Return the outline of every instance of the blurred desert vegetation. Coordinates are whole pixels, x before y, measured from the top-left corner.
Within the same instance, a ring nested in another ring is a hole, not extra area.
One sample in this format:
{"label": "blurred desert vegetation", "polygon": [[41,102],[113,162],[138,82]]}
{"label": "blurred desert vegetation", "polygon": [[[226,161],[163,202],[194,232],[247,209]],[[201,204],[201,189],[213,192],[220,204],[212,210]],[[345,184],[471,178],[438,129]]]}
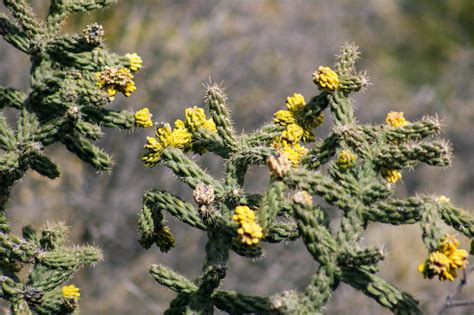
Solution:
{"label": "blurred desert vegetation", "polygon": [[[310,75],[319,64],[330,65],[339,46],[347,41],[358,43],[363,54],[359,68],[366,69],[373,83],[365,93],[356,95],[359,121],[381,123],[389,110],[403,111],[409,120],[436,114],[444,119],[444,135],[453,143],[455,159],[452,168],[438,169],[422,166],[405,175],[398,194],[433,193],[444,194],[461,207],[473,210],[474,198],[474,81],[472,77],[474,66],[474,0],[431,1],[423,0],[263,1],[215,1],[137,0],[123,1],[110,9],[93,14],[76,15],[68,19],[68,32],[78,32],[87,24],[96,21],[105,26],[107,43],[115,52],[138,52],[143,57],[145,68],[136,77],[138,92],[128,99],[122,98],[113,103],[112,107],[128,109],[148,106],[159,120],[168,121],[181,116],[185,107],[202,104],[202,84],[211,80],[224,83],[237,129],[250,130],[271,119],[273,112],[282,107],[286,96],[298,91],[308,98],[316,93]],[[26,224],[42,225],[47,221],[63,220],[70,226],[75,243],[93,242],[104,250],[105,262],[85,270],[73,280],[82,290],[82,314],[161,314],[175,294],[151,280],[146,269],[152,263],[163,263],[191,277],[198,274],[203,256],[204,235],[172,220],[171,225],[177,240],[176,247],[165,255],[156,248],[145,251],[137,242],[136,220],[143,192],[157,186],[189,199],[190,191],[178,182],[170,172],[161,168],[145,169],[140,160],[146,132],[138,130],[131,134],[127,132],[109,132],[101,144],[115,157],[116,165],[112,174],[98,174],[59,146],[48,149],[63,170],[63,176],[53,182],[31,173],[15,187],[8,214],[17,233]],[[417,297],[427,313],[434,313],[456,284],[423,279],[416,268],[426,255],[417,226],[398,227],[375,225],[368,230],[365,242],[384,246],[388,254],[380,272],[384,278]],[[253,261],[233,255],[224,286],[248,293],[266,295],[285,289],[302,288],[316,267],[300,242],[267,246],[266,258]],[[342,285],[326,308],[330,314],[388,314],[385,310],[352,288]],[[28,88],[28,59],[0,40],[0,84],[21,88]],[[256,169],[248,179],[248,190],[259,191],[266,180],[266,169]],[[209,155],[196,157],[209,171],[219,177],[222,161]],[[466,299],[474,295],[474,275],[459,297]],[[48,1],[31,1],[39,14],[46,14]],[[448,314],[474,314],[474,308],[451,308]],[[329,120],[317,134],[322,137],[328,130]]]}

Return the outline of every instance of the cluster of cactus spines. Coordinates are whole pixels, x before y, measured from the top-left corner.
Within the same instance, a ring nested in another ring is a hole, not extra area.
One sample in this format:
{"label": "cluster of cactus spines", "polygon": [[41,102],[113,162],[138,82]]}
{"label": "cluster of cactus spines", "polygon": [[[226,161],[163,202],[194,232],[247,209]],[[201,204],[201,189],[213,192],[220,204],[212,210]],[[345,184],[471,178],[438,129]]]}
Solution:
{"label": "cluster of cactus spines", "polygon": [[[132,128],[138,121],[131,112],[106,109],[105,105],[112,101],[117,92],[122,92],[127,96],[136,89],[133,80],[133,73],[141,69],[141,59],[135,54],[119,55],[108,51],[104,45],[102,25],[94,24],[88,25],[81,34],[61,34],[61,27],[66,17],[72,12],[84,12],[102,8],[116,2],[112,0],[52,0],[46,18],[42,21],[36,16],[26,0],[3,0],[5,7],[9,10],[14,21],[0,12],[0,33],[7,42],[31,58],[30,86],[27,92],[0,85],[0,297],[10,302],[13,314],[64,314],[77,312],[79,290],[72,285],[63,286],[80,267],[102,260],[101,250],[92,246],[66,246],[67,228],[62,224],[50,224],[38,231],[28,226],[24,228],[22,238],[11,232],[6,216],[7,203],[13,186],[30,168],[43,175],[53,179],[60,175],[59,167],[44,154],[44,149],[54,143],[63,143],[67,149],[100,171],[109,171],[113,162],[110,156],[95,145],[94,141],[102,137],[101,126],[123,129]],[[19,111],[16,128],[9,127],[3,111],[7,106]],[[24,281],[16,274],[26,265],[32,265]]]}
{"label": "cluster of cactus spines", "polygon": [[[175,129],[184,128],[188,134],[186,140],[169,128],[169,138],[162,137],[162,125],[158,126],[157,139],[149,137],[145,146],[149,151],[143,158],[148,167],[159,163],[169,167],[182,181],[190,186],[197,206],[165,191],[154,189],[144,194],[142,210],[139,215],[139,227],[142,245],[148,248],[155,242],[163,252],[174,247],[175,240],[165,221],[165,212],[190,225],[206,232],[208,237],[201,276],[192,281],[163,265],[152,265],[149,272],[160,283],[178,293],[165,314],[211,314],[215,307],[229,313],[315,314],[320,312],[340,283],[344,282],[359,290],[396,314],[417,314],[422,313],[415,299],[376,275],[385,254],[382,248],[361,245],[361,238],[368,225],[375,222],[396,225],[419,223],[424,244],[431,255],[418,269],[426,277],[453,280],[456,276],[456,269],[464,269],[467,263],[467,252],[456,247],[460,244],[453,237],[442,235],[436,224],[443,221],[470,239],[474,239],[474,219],[464,211],[453,206],[446,197],[422,195],[400,199],[394,195],[393,184],[401,178],[403,170],[412,168],[420,162],[435,166],[448,166],[452,158],[449,143],[437,139],[441,125],[437,117],[425,117],[415,122],[408,122],[402,113],[390,112],[384,124],[358,124],[349,95],[368,86],[367,76],[355,68],[359,53],[356,46],[347,43],[341,49],[333,69],[321,66],[313,75],[313,81],[321,92],[305,103],[303,95],[295,94],[287,99],[288,110],[276,112],[274,121],[251,133],[238,135],[234,130],[223,89],[217,84],[206,85],[204,102],[216,128],[203,128],[206,117],[192,117],[184,126],[177,121]],[[262,256],[261,242],[291,241],[301,237],[318,266],[304,291],[285,291],[269,297],[250,296],[218,288],[225,277],[230,250],[249,259]],[[184,153],[190,151],[196,153],[211,151],[225,159],[225,177],[221,180],[215,179]],[[264,194],[247,193],[242,189],[249,166],[266,164],[272,175]],[[316,141],[312,130],[319,125],[327,108],[335,125],[326,137]],[[323,202],[343,211],[342,219],[337,229],[330,229]],[[315,142],[307,150],[301,143]],[[150,164],[150,153],[154,158]]]}

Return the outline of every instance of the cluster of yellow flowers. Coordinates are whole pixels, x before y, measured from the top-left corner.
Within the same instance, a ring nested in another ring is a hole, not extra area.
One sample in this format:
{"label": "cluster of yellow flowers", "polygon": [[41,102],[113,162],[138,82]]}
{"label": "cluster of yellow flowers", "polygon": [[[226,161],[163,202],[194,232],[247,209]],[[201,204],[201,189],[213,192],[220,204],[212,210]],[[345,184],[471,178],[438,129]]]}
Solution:
{"label": "cluster of yellow flowers", "polygon": [[135,113],[134,117],[135,119],[135,125],[142,128],[147,128],[153,126],[152,118],[153,116],[150,112],[148,108],[143,108]]}
{"label": "cluster of yellow flowers", "polygon": [[294,93],[294,95],[287,97],[286,106],[288,110],[279,110],[274,115],[274,124],[286,127],[281,136],[281,140],[290,143],[295,143],[300,141],[300,140],[306,143],[314,140],[314,135],[311,130],[321,125],[324,120],[324,116],[322,113],[310,122],[306,122],[303,124],[299,121],[298,117],[302,109],[306,104],[304,97],[298,93]]}
{"label": "cluster of yellow flowers", "polygon": [[133,80],[134,77],[130,70],[126,68],[117,69],[110,67],[106,67],[102,72],[96,73],[97,86],[101,89],[106,91],[108,96],[110,100],[113,100],[116,94],[119,92],[123,93],[127,97],[131,95],[137,89]]}
{"label": "cluster of yellow flowers", "polygon": [[299,164],[302,158],[307,155],[308,151],[304,146],[302,146],[298,143],[296,143],[292,145],[288,145],[287,143],[281,142],[275,142],[274,141],[273,146],[278,152],[282,154],[291,162],[291,166],[295,167],[296,168]]}
{"label": "cluster of yellow flowers", "polygon": [[203,108],[195,107],[185,109],[185,121],[186,127],[191,131],[196,131],[202,128],[213,132],[217,131],[215,123],[212,119],[207,119]]}
{"label": "cluster of yellow flowers", "polygon": [[427,278],[431,279],[436,276],[442,281],[447,280],[452,281],[457,277],[456,269],[463,269],[467,266],[468,262],[467,258],[468,254],[466,250],[457,248],[459,245],[459,241],[452,235],[445,235],[437,249],[431,253],[426,261],[418,266],[418,270]]}
{"label": "cluster of yellow flowers", "polygon": [[315,140],[314,135],[311,130],[321,125],[324,121],[324,117],[322,113],[312,121],[304,124],[298,121],[298,116],[302,109],[306,104],[304,97],[298,93],[294,93],[294,95],[287,97],[286,106],[288,110],[279,110],[274,115],[274,124],[285,127],[281,135],[274,140],[274,147],[286,155],[295,168],[301,159],[309,151],[297,142],[302,141],[305,143]]}
{"label": "cluster of yellow flowers", "polygon": [[409,123],[404,117],[404,113],[402,112],[394,112],[392,111],[387,114],[386,119],[387,124],[393,127],[397,128],[405,126]]}
{"label": "cluster of yellow flowers", "polygon": [[402,175],[400,171],[395,169],[383,169],[381,173],[382,177],[390,183],[395,183],[398,181],[402,178]]}
{"label": "cluster of yellow flowers", "polygon": [[355,154],[348,150],[342,150],[339,154],[337,159],[336,162],[337,166],[342,169],[344,170],[349,168],[352,166],[356,159],[357,158]]}
{"label": "cluster of yellow flowers", "polygon": [[235,222],[239,223],[240,226],[237,231],[239,239],[243,243],[247,245],[254,245],[258,244],[260,240],[263,236],[262,228],[259,224],[255,222],[255,215],[254,211],[247,206],[237,206],[235,209],[233,219]]}
{"label": "cluster of yellow flowers", "polygon": [[74,285],[66,285],[68,286],[63,286],[61,290],[63,298],[68,299],[79,300],[80,296],[80,290]]}
{"label": "cluster of yellow flowers", "polygon": [[336,90],[340,85],[340,81],[338,75],[332,69],[328,67],[320,66],[317,71],[316,70],[313,74],[313,80],[314,84],[316,84],[320,90],[328,92],[332,92]]}
{"label": "cluster of yellow flowers", "polygon": [[163,150],[169,146],[184,149],[190,145],[192,141],[192,133],[200,129],[206,129],[213,132],[216,132],[216,127],[212,119],[207,119],[204,112],[204,109],[193,106],[195,107],[185,109],[185,121],[178,119],[175,121],[173,130],[168,123],[159,126],[156,131],[156,138],[151,137],[147,137],[147,142],[143,147],[149,151],[142,157],[146,167],[152,167],[156,165],[160,159]]}
{"label": "cluster of yellow flowers", "polygon": [[[404,117],[404,113],[402,112],[394,112],[392,111],[387,114],[386,119],[386,123],[391,126],[395,128],[399,128],[408,125],[409,123]],[[402,175],[400,171],[395,169],[383,169],[381,175],[390,183],[395,183],[401,179]]]}
{"label": "cluster of yellow flowers", "polygon": [[124,56],[128,59],[129,63],[129,67],[132,72],[138,72],[142,67],[143,62],[141,57],[137,54],[135,53],[129,54],[131,53],[128,53]]}

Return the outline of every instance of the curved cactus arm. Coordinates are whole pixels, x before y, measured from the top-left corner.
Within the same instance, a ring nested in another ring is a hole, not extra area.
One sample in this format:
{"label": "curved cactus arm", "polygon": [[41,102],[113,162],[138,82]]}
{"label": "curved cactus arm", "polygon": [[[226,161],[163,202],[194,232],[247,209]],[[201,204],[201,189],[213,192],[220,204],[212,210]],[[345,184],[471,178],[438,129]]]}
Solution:
{"label": "curved cactus arm", "polygon": [[310,203],[305,203],[295,202],[293,206],[293,210],[296,222],[300,233],[309,252],[312,254],[313,258],[322,264],[326,264],[333,260],[333,256],[337,254],[338,246],[335,240],[326,226],[325,228],[324,213],[316,206],[314,206]]}
{"label": "curved cactus arm", "polygon": [[[6,87],[2,86],[0,86],[0,110],[4,107],[10,107],[18,109],[22,108],[24,103],[27,98],[27,96],[22,92],[13,88]],[[1,22],[1,16],[0,18],[0,24]]]}
{"label": "curved cactus arm", "polygon": [[333,291],[336,289],[339,283],[340,273],[337,267],[332,263],[328,263],[330,264],[320,266],[319,270],[316,273],[311,279],[310,283],[307,287],[303,292],[304,298],[301,304],[311,313],[320,312],[322,307],[327,303],[331,296]]}
{"label": "curved cactus arm", "polygon": [[[30,41],[25,32],[24,32],[14,24],[10,21],[4,13],[0,13],[0,35],[2,35],[6,42],[7,42],[20,51],[28,54],[30,46]],[[0,103],[0,107],[2,106]]]}
{"label": "curved cactus arm", "polygon": [[224,158],[228,158],[230,153],[230,149],[226,146],[220,136],[214,132],[209,131],[205,129],[201,128],[193,132],[193,146],[206,148],[207,150],[216,154]]}
{"label": "curved cactus arm", "polygon": [[355,123],[355,118],[352,105],[350,100],[344,91],[335,91],[330,97],[329,103],[332,114],[335,124],[344,125],[349,125]]}
{"label": "curved cactus arm", "polygon": [[390,309],[396,314],[423,314],[418,306],[419,302],[417,301],[410,295],[401,291],[384,280],[368,272],[359,269],[347,267],[342,267],[342,281],[361,291],[368,296],[372,298],[382,306]]}
{"label": "curved cactus arm", "polygon": [[285,200],[285,196],[284,194],[285,188],[285,184],[280,181],[274,181],[270,183],[268,189],[262,197],[258,211],[256,213],[257,221],[263,229],[265,234],[275,220]]}
{"label": "curved cactus arm", "polygon": [[343,188],[338,185],[331,179],[318,172],[313,172],[303,169],[296,169],[289,172],[283,177],[283,181],[287,184],[289,188],[294,188],[309,192],[309,193],[319,195],[327,202],[332,205],[334,205],[346,211],[352,209],[352,203],[348,194],[345,192]]}
{"label": "curved cactus arm", "polygon": [[38,20],[28,2],[24,0],[3,0],[4,4],[10,11],[13,16],[26,34],[30,39],[34,38],[37,35],[44,31],[44,27],[41,21]]}
{"label": "curved cactus arm", "polygon": [[458,231],[463,234],[470,239],[474,239],[474,217],[467,212],[463,209],[455,207],[449,203],[443,203],[440,208],[441,217],[445,223],[451,226]]}
{"label": "curved cactus arm", "polygon": [[250,313],[267,314],[271,313],[271,304],[269,299],[265,297],[252,296],[246,295],[233,291],[221,291],[219,290],[212,295],[212,299],[215,306],[219,309],[226,312],[231,314]]}
{"label": "curved cactus arm", "polygon": [[84,107],[81,111],[88,116],[84,117],[88,120],[109,128],[130,129],[134,126],[135,122],[134,116],[132,112],[126,111],[119,111],[102,108],[88,107]]}
{"label": "curved cactus arm", "polygon": [[352,248],[348,248],[344,251],[340,252],[340,254],[337,258],[338,265],[342,266],[351,267],[357,267],[355,268],[366,266],[375,266],[381,261],[385,258],[385,254],[380,248],[376,247],[369,247],[362,249]]}
{"label": "curved cactus arm", "polygon": [[396,225],[407,224],[412,224],[420,221],[422,211],[424,210],[425,206],[422,198],[416,197],[410,197],[406,199],[390,199],[378,202],[372,206],[367,208],[363,211],[363,215],[366,221],[385,223]]}
{"label": "curved cactus arm", "polygon": [[435,204],[425,203],[423,211],[421,212],[420,225],[422,232],[422,239],[426,247],[430,252],[436,250],[443,236],[440,229],[438,223],[440,220],[440,215],[438,209]]}
{"label": "curved cactus arm", "polygon": [[63,248],[57,248],[56,250],[43,252],[38,255],[36,263],[32,271],[29,275],[27,285],[42,291],[50,291],[56,288],[63,283],[71,278],[78,269],[83,266],[93,264],[103,259],[101,251],[97,248],[90,246],[84,246],[86,247]]}
{"label": "curved cactus arm", "polygon": [[270,243],[276,243],[284,241],[293,241],[299,238],[300,236],[297,226],[294,222],[277,222],[270,226],[268,229],[264,239],[263,240]]}
{"label": "curved cactus arm", "polygon": [[198,287],[191,281],[186,278],[182,275],[174,271],[167,266],[154,264],[155,265],[150,266],[149,271],[153,278],[159,283],[165,286],[178,293],[192,293],[197,291]]}
{"label": "curved cactus arm", "polygon": [[443,141],[434,141],[436,142],[424,143],[415,143],[394,145],[384,146],[376,156],[375,155],[374,161],[377,166],[381,168],[393,168],[398,169],[407,168],[415,166],[417,162],[423,162],[432,166],[447,166],[451,164],[452,158],[451,148],[447,142]]}
{"label": "curved cactus arm", "polygon": [[15,148],[16,142],[14,132],[8,125],[7,121],[5,117],[1,111],[0,113],[0,149],[2,150],[9,151],[13,151]]}
{"label": "curved cactus arm", "polygon": [[203,230],[207,229],[205,225],[200,218],[198,213],[196,209],[190,204],[184,201],[180,198],[174,195],[167,192],[156,189],[147,192],[144,197],[144,204],[155,209],[160,212],[166,211],[168,212],[179,220],[188,224],[193,227]]}
{"label": "curved cactus arm", "polygon": [[420,140],[427,137],[434,135],[439,135],[441,128],[441,123],[438,117],[431,117],[427,116],[419,121],[413,122],[401,127],[395,128],[389,128],[383,133],[387,140],[394,143],[399,143],[410,140]]}
{"label": "curved cactus arm", "polygon": [[101,149],[88,140],[84,137],[76,134],[75,136],[66,135],[60,140],[66,147],[69,151],[77,155],[83,161],[90,164],[99,171],[110,171],[112,167],[113,162],[110,156]]}
{"label": "curved cactus arm", "polygon": [[264,256],[264,252],[260,246],[254,246],[250,247],[243,244],[237,240],[233,240],[231,243],[231,248],[237,255],[253,259],[258,258]]}
{"label": "curved cactus arm", "polygon": [[235,132],[233,128],[228,107],[226,103],[227,97],[223,89],[216,84],[210,84],[205,87],[205,102],[209,109],[210,115],[212,119],[216,125],[218,134],[222,139],[227,148],[233,151],[237,150],[238,142],[235,136]]}
{"label": "curved cactus arm", "polygon": [[26,141],[30,139],[35,133],[39,125],[39,121],[36,114],[30,111],[26,108],[22,108],[19,115],[17,123],[17,131],[16,136],[18,141],[22,144]]}
{"label": "curved cactus arm", "polygon": [[224,192],[222,185],[216,180],[209,175],[203,170],[193,161],[184,154],[182,150],[171,147],[167,147],[163,152],[161,162],[172,170],[178,177],[182,181],[187,184],[193,189],[200,183],[213,186],[214,190],[218,195]]}
{"label": "curved cactus arm", "polygon": [[63,0],[64,6],[67,11],[72,13],[73,12],[82,12],[98,10],[117,3],[117,0]]}
{"label": "curved cactus arm", "polygon": [[322,92],[317,95],[312,97],[308,103],[304,106],[298,114],[298,121],[304,125],[312,121],[316,117],[320,117],[323,113],[323,111],[327,108],[329,104],[329,100],[327,92]]}
{"label": "curved cactus arm", "polygon": [[281,126],[277,126],[272,123],[270,123],[255,131],[251,133],[242,136],[242,142],[247,146],[251,147],[264,145],[269,144],[274,141],[274,139],[280,135],[284,128]]}
{"label": "curved cactus arm", "polygon": [[318,167],[327,162],[335,155],[338,147],[339,147],[340,136],[332,132],[323,140],[315,145],[302,160],[302,164],[306,166],[311,170],[316,170]]}

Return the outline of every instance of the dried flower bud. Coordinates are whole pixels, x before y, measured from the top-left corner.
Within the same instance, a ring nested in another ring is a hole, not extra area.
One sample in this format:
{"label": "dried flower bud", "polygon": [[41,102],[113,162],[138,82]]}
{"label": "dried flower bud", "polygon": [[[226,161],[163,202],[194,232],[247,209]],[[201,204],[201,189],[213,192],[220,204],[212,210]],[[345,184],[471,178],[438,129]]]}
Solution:
{"label": "dried flower bud", "polygon": [[193,192],[193,196],[196,202],[200,205],[207,205],[211,204],[214,200],[215,198],[214,193],[214,189],[212,186],[204,184],[205,183],[199,183],[195,188]]}
{"label": "dried flower bud", "polygon": [[291,161],[289,160],[285,154],[280,153],[275,156],[271,156],[267,158],[267,165],[271,172],[272,173],[279,177],[282,177],[291,169],[292,165]]}
{"label": "dried flower bud", "polygon": [[312,196],[307,192],[305,191],[300,191],[296,193],[295,194],[293,197],[294,202],[297,203],[304,205],[307,204],[312,204],[313,200]]}

